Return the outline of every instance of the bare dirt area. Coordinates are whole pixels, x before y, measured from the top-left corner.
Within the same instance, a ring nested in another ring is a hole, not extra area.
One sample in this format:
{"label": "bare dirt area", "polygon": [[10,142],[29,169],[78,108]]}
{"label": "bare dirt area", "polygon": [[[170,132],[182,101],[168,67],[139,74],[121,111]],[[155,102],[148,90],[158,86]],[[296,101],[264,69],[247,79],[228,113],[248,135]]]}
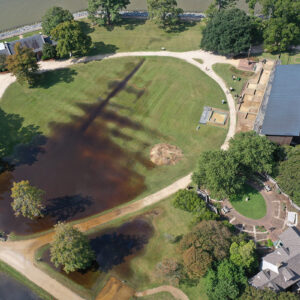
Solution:
{"label": "bare dirt area", "polygon": [[183,158],[183,154],[181,149],[174,145],[167,144],[165,143],[155,145],[151,150],[150,153],[150,160],[156,165],[174,165]]}

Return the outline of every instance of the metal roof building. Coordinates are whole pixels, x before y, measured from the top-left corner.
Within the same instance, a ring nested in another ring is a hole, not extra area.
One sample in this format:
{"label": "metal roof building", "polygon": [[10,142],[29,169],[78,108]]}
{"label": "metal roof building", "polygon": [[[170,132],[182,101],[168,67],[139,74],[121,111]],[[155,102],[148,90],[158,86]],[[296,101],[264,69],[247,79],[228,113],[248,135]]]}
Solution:
{"label": "metal roof building", "polygon": [[267,104],[263,121],[260,132],[262,134],[270,136],[289,136],[291,137],[300,135],[300,65],[278,65],[275,71],[270,93]]}

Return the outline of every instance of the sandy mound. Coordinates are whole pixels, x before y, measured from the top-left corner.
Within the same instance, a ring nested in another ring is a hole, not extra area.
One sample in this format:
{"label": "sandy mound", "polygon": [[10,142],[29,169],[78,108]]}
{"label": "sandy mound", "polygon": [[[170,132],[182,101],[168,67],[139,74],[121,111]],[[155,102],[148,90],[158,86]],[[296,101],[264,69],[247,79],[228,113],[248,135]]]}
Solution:
{"label": "sandy mound", "polygon": [[150,159],[154,164],[159,165],[175,165],[183,156],[181,149],[173,145],[166,144],[162,143],[163,144],[158,144],[153,147],[150,152]]}

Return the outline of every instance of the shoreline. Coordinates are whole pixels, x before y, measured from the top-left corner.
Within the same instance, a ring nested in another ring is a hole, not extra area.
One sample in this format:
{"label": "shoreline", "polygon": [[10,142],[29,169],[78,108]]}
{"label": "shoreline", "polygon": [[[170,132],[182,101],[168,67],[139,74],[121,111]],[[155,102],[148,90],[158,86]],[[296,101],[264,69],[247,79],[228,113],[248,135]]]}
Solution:
{"label": "shoreline", "polygon": [[[0,30],[0,41],[3,40],[14,37],[19,35],[28,33],[42,29],[41,22],[22,26],[17,28],[2,32]],[[141,18],[145,19],[148,18],[148,12],[146,11],[123,11],[120,13],[123,18]],[[196,12],[184,12],[181,16],[182,19],[195,20],[200,20],[203,18],[205,18],[205,14]],[[74,19],[77,20],[83,19],[88,17],[88,12],[86,11],[82,11],[74,13],[73,12]]]}

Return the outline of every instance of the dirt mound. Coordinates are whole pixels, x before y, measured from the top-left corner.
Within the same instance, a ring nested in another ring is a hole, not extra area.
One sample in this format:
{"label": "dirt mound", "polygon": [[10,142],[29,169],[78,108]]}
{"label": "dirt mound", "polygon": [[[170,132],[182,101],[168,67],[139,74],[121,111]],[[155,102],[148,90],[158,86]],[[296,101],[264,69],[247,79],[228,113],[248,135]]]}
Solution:
{"label": "dirt mound", "polygon": [[150,152],[150,159],[154,164],[159,165],[175,165],[178,161],[182,159],[183,155],[181,149],[176,146],[163,143],[162,144],[158,144],[153,147]]}

